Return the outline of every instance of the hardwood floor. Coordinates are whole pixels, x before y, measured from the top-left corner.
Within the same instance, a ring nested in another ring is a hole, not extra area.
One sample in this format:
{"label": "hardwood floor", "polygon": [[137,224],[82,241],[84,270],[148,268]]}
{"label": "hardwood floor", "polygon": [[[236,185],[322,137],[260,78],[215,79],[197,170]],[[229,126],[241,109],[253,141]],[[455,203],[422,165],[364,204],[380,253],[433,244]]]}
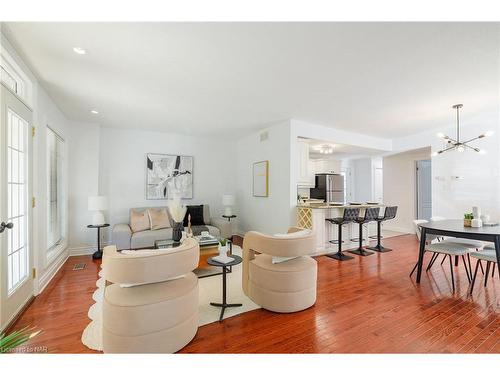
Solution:
{"label": "hardwood floor", "polygon": [[[312,308],[294,314],[278,314],[261,309],[248,312],[225,320],[200,327],[194,340],[180,352],[187,353],[447,353],[500,353],[500,281],[497,274],[489,280],[487,289],[483,287],[483,276],[479,273],[473,297],[466,297],[468,283],[463,267],[458,267],[456,276],[457,292],[452,294],[448,265],[442,268],[437,261],[429,273],[423,273],[422,282],[419,286],[408,276],[417,258],[418,244],[413,234],[385,239],[383,244],[395,251],[355,259],[347,262],[339,262],[323,256],[318,258],[318,285],[317,302]],[[98,274],[98,264],[89,257],[71,257],[46,289],[32,304],[15,324],[14,329],[32,325],[44,331],[31,342],[30,346],[46,346],[49,352],[68,353],[92,352],[80,342],[81,333],[89,322],[87,315]],[[73,264],[83,262],[87,264],[86,270],[72,271]],[[426,265],[431,256],[426,254]]]}

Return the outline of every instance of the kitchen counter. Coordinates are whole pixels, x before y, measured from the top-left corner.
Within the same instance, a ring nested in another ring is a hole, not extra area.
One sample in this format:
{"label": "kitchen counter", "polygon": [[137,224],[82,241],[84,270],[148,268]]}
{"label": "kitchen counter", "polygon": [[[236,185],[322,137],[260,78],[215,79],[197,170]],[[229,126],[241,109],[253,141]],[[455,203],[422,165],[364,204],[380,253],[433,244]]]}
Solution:
{"label": "kitchen counter", "polygon": [[347,208],[361,208],[359,209],[374,207],[381,207],[385,206],[381,203],[377,204],[363,204],[359,205],[345,204],[339,204],[317,203],[309,204],[305,203],[301,203],[297,205],[298,208],[313,209],[331,209],[336,208],[340,209]]}
{"label": "kitchen counter", "polygon": [[[322,203],[299,203],[297,206],[297,226],[304,228],[312,229],[316,234],[316,249],[312,255],[319,255],[337,251],[337,245],[330,243],[330,240],[337,240],[338,234],[338,227],[325,219],[329,218],[342,217],[344,209],[349,208],[360,208],[360,216],[363,216],[365,209],[375,207],[381,207],[380,212],[382,216],[385,205],[381,203],[379,204],[363,204],[359,205],[343,204],[331,204],[320,202]],[[357,248],[358,242],[349,240],[357,236],[359,228],[358,223],[351,223],[343,225],[343,237],[345,241],[342,246],[345,250]],[[363,245],[368,245],[369,241],[368,236],[375,235],[377,230],[375,221],[365,225]]]}

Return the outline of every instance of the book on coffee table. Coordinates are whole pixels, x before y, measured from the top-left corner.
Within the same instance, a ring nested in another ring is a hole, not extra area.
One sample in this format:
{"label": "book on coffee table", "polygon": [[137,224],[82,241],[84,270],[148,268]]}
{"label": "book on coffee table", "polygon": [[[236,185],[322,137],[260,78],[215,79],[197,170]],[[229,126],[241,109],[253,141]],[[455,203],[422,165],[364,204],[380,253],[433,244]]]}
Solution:
{"label": "book on coffee table", "polygon": [[204,236],[198,235],[200,236],[195,236],[195,238],[198,242],[200,246],[213,245],[218,245],[219,241],[216,237],[210,235],[206,236]]}
{"label": "book on coffee table", "polygon": [[219,256],[221,255],[214,257],[211,259],[219,263],[224,264],[230,263],[234,261],[235,259],[226,255],[227,256]]}

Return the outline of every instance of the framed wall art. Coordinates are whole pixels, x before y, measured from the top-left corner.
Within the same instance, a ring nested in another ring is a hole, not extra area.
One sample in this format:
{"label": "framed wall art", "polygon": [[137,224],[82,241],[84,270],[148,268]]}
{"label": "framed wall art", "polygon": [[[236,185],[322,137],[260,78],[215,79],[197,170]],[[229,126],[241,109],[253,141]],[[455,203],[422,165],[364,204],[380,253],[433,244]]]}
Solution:
{"label": "framed wall art", "polygon": [[151,200],[165,199],[172,198],[176,195],[183,199],[189,199],[193,198],[193,156],[158,154],[148,153],[146,160],[147,173],[146,178],[146,199]]}
{"label": "framed wall art", "polygon": [[269,197],[269,161],[260,161],[262,162],[257,162],[253,164],[253,197]]}

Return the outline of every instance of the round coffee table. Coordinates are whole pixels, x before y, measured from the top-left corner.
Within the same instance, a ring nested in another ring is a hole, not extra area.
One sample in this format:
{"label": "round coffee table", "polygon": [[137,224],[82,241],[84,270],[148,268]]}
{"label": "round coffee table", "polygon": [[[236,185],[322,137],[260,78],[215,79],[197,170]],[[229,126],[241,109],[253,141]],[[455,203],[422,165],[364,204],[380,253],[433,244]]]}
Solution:
{"label": "round coffee table", "polygon": [[220,323],[223,319],[223,316],[226,308],[231,307],[239,307],[243,305],[240,303],[235,303],[231,304],[227,303],[226,296],[226,279],[227,267],[234,266],[242,262],[242,258],[237,255],[231,255],[229,256],[235,260],[225,264],[218,262],[212,259],[215,257],[207,258],[207,263],[212,266],[221,267],[223,272],[222,275],[223,280],[222,299],[222,303],[217,303],[211,302],[210,305],[218,307],[221,307],[221,311],[219,321]]}

